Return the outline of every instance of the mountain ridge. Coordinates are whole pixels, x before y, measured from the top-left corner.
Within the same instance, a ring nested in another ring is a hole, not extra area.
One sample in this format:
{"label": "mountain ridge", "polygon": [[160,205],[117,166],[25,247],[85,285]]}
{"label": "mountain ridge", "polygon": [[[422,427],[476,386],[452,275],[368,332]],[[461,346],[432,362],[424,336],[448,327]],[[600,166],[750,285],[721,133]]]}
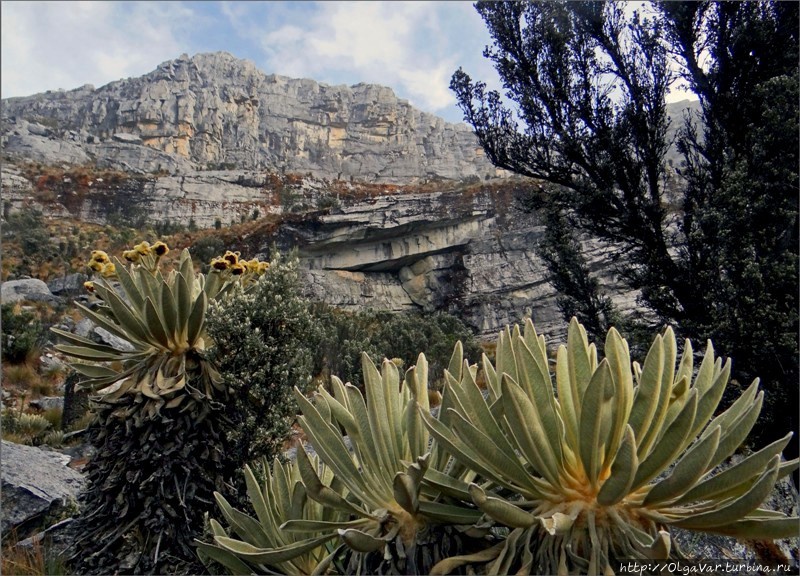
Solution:
{"label": "mountain ridge", "polygon": [[[143,76],[115,81],[98,88],[88,85],[68,91],[55,91],[3,100],[4,124],[20,119],[53,126],[49,138],[64,132],[75,132],[74,143],[87,149],[87,156],[98,155],[90,146],[113,140],[146,147],[174,157],[175,161],[166,170],[173,173],[215,167],[309,173],[317,177],[407,184],[427,178],[460,179],[466,177],[491,178],[499,173],[486,159],[468,125],[450,123],[437,116],[414,108],[407,100],[398,98],[391,88],[372,84],[334,85],[262,72],[249,60],[241,60],[223,51],[167,60]],[[5,147],[12,153],[21,147],[11,141]]]}

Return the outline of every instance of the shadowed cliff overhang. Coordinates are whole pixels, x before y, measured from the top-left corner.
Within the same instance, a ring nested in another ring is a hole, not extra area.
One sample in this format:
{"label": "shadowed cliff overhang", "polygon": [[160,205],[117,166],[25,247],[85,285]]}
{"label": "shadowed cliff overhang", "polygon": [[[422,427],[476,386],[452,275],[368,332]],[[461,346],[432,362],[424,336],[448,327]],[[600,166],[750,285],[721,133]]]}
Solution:
{"label": "shadowed cliff overhang", "polygon": [[[328,238],[319,229],[313,242],[306,234],[307,243],[299,242],[299,256],[310,269],[325,269],[370,272],[395,272],[427,256],[459,251],[470,242],[484,234],[486,229],[494,225],[494,217],[482,216],[459,220],[441,221],[418,221],[387,229],[361,228],[352,230],[347,235],[339,226],[333,235],[334,239]],[[295,230],[298,238],[304,236],[300,230]]]}

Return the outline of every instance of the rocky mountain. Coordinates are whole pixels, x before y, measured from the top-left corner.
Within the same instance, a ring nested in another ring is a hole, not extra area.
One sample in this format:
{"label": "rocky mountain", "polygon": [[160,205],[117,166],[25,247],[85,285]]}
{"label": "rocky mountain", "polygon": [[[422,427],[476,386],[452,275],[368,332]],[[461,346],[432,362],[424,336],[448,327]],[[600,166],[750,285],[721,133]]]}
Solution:
{"label": "rocky mountain", "polygon": [[[467,125],[447,123],[438,117],[417,110],[387,87],[366,84],[330,86],[309,80],[265,74],[248,61],[220,52],[181,57],[164,63],[142,77],[113,82],[98,89],[88,85],[69,91],[56,91],[3,101],[4,152],[47,162],[65,157],[74,162],[93,160],[104,166],[148,172],[184,173],[193,169],[224,168],[309,173],[322,178],[403,183],[433,178],[458,179],[472,176],[482,178],[496,174]],[[44,143],[37,141],[37,136],[49,139]]]}
{"label": "rocky mountain", "polygon": [[[258,234],[242,239],[248,255],[267,255],[273,243],[283,250],[298,248],[309,294],[340,307],[430,311],[445,310],[460,315],[484,338],[529,314],[544,332],[559,337],[564,327],[538,246],[544,230],[534,214],[523,214],[516,207],[529,182],[498,173],[483,156],[470,129],[418,111],[387,88],[369,85],[335,86],[265,74],[249,63],[220,52],[170,60],[145,76],[112,83],[95,90],[92,86],[2,101],[3,215],[31,206],[52,217],[69,217],[100,224],[131,225],[168,222],[207,228],[270,216]],[[586,240],[583,251],[595,276],[623,311],[636,308],[636,294],[622,290],[609,247]],[[692,104],[684,102],[672,106],[675,117]],[[30,161],[51,167],[43,172]]]}
{"label": "rocky mountain", "polygon": [[[517,198],[527,192],[530,182],[514,178],[485,182],[456,182],[424,186],[381,186],[243,171],[199,172],[176,176],[133,176],[115,181],[97,177],[88,181],[68,171],[56,180],[56,189],[43,189],[13,166],[3,167],[3,208],[10,213],[30,205],[53,217],[72,217],[96,223],[132,224],[136,221],[186,223],[192,221],[200,228],[249,220],[257,213],[256,230],[238,239],[235,247],[248,256],[268,257],[274,244],[283,252],[298,248],[307,295],[346,309],[370,308],[400,311],[448,311],[461,317],[482,337],[493,338],[502,327],[530,315],[543,332],[560,338],[565,327],[538,248],[545,229],[536,216],[517,210]],[[636,307],[635,294],[623,291],[615,276],[609,247],[586,241],[585,255],[598,279],[624,311]]]}

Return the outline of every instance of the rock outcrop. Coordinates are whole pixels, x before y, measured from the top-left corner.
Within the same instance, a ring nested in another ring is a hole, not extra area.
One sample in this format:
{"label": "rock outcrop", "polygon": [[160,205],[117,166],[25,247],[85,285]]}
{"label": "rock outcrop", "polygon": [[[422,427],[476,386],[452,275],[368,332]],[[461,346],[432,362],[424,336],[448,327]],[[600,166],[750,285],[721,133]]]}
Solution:
{"label": "rock outcrop", "polygon": [[0,302],[7,304],[25,301],[57,302],[58,300],[51,292],[46,283],[41,280],[29,278],[4,282],[0,285]]}
{"label": "rock outcrop", "polygon": [[[371,308],[399,311],[448,311],[464,318],[482,337],[492,337],[504,326],[530,315],[545,334],[560,338],[564,325],[539,247],[544,231],[535,214],[524,214],[517,209],[517,196],[526,194],[527,181],[514,178],[482,184],[444,183],[434,188],[368,187],[313,178],[283,178],[255,171],[216,171],[174,176],[134,178],[114,185],[96,181],[89,192],[72,194],[63,188],[61,201],[39,205],[49,215],[68,214],[100,224],[143,216],[149,221],[193,222],[199,227],[212,227],[217,220],[226,225],[251,216],[283,213],[282,221],[247,239],[247,246],[238,247],[251,256],[254,250],[266,256],[274,242],[283,252],[298,247],[308,295],[343,308]],[[605,291],[612,296],[623,312],[635,307],[635,294],[623,290],[617,279],[608,246],[584,241],[585,256]],[[4,194],[4,200],[17,210],[33,192],[14,179],[22,193]]]}
{"label": "rock outcrop", "polygon": [[7,536],[11,530],[16,530],[16,537],[26,537],[31,530],[41,527],[42,522],[56,518],[62,513],[76,506],[77,498],[85,483],[85,478],[78,472],[66,466],[71,457],[54,452],[48,452],[35,447],[21,445],[3,440],[1,449],[2,467],[0,474],[2,478],[2,535]]}
{"label": "rock outcrop", "polygon": [[[282,249],[297,247],[306,275],[309,296],[346,309],[368,307],[400,311],[415,310],[429,312],[443,310],[459,315],[483,337],[494,337],[502,327],[530,316],[542,332],[556,339],[562,339],[565,329],[539,248],[545,230],[534,215],[522,213],[514,207],[516,195],[525,193],[525,182],[501,184],[432,193],[385,195],[352,202],[343,201],[339,208],[311,214],[296,222],[283,224],[261,247],[265,253],[274,239]],[[586,256],[603,289],[613,296],[621,311],[628,312],[636,305],[635,293],[623,290],[615,275],[611,252],[607,246],[586,242]]]}
{"label": "rock outcrop", "polygon": [[[148,75],[105,85],[4,100],[2,140],[6,154],[53,165],[93,163],[82,173],[49,174],[44,182],[9,162],[2,169],[3,215],[30,205],[51,217],[67,216],[95,223],[135,226],[160,222],[210,228],[270,215],[270,225],[243,241],[242,251],[267,253],[275,241],[282,250],[298,247],[310,296],[344,308],[374,307],[400,311],[449,311],[462,317],[486,338],[502,327],[530,315],[543,331],[559,338],[563,323],[539,248],[544,231],[535,216],[515,210],[515,194],[524,193],[525,180],[491,178],[499,174],[483,156],[469,128],[417,111],[386,88],[368,85],[334,86],[264,74],[251,64],[223,53],[186,56],[164,63]],[[625,311],[635,306],[635,294],[624,290],[616,277],[609,247],[586,240],[583,252],[606,293]],[[113,177],[97,175],[113,168]]]}
{"label": "rock outcrop", "polygon": [[43,94],[4,100],[4,152],[44,162],[67,162],[78,164],[92,160],[103,166],[142,172],[184,173],[192,168],[268,169],[283,172],[311,173],[319,177],[388,182],[410,182],[430,178],[456,179],[497,175],[495,168],[488,162],[467,125],[448,123],[436,116],[419,111],[393,93],[390,88],[368,84],[330,86],[306,79],[295,79],[263,73],[250,62],[222,53],[208,53],[167,61],[146,76],[113,82],[96,90],[90,84],[71,91],[49,91]]}

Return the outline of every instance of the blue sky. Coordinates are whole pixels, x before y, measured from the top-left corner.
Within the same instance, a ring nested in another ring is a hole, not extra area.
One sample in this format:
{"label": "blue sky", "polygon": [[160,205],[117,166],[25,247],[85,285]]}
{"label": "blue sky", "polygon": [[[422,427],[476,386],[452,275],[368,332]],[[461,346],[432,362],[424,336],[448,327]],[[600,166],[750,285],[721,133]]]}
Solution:
{"label": "blue sky", "polygon": [[2,5],[2,64],[2,97],[22,96],[54,89],[70,89],[89,83],[98,87],[112,81],[146,74],[162,62],[182,55],[222,50],[255,63],[263,72],[310,78],[329,84],[375,83],[388,86],[421,109],[458,122],[462,116],[448,87],[451,74],[461,65],[472,77],[484,79],[491,87],[497,87],[497,76],[481,54],[489,39],[483,23],[470,2],[297,2],[42,2],[4,1]]}

